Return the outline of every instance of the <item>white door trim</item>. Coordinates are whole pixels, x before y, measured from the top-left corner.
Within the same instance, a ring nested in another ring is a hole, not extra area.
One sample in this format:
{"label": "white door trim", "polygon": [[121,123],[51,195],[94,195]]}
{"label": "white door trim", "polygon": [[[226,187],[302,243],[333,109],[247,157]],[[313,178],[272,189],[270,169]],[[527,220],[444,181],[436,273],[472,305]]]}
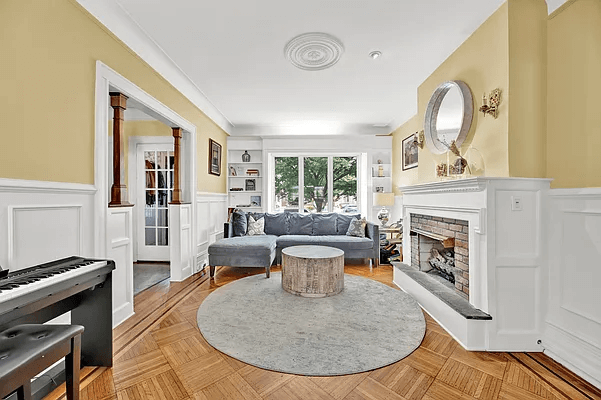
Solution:
{"label": "white door trim", "polygon": [[[184,176],[188,177],[187,182],[181,182],[188,189],[184,191],[184,199],[192,204],[192,220],[195,220],[196,200],[196,151],[197,147],[196,126],[185,119],[99,60],[96,61],[95,110],[95,175],[94,184],[96,191],[94,199],[95,204],[94,221],[95,230],[94,247],[94,255],[99,258],[105,258],[110,244],[107,242],[108,188],[108,122],[112,118],[109,108],[109,91],[118,91],[129,97],[128,104],[140,109],[145,113],[171,127],[182,127],[184,136],[188,141],[189,145],[183,148],[183,155],[186,161],[183,166],[186,170]],[[195,230],[192,230],[192,243],[196,243]]]}

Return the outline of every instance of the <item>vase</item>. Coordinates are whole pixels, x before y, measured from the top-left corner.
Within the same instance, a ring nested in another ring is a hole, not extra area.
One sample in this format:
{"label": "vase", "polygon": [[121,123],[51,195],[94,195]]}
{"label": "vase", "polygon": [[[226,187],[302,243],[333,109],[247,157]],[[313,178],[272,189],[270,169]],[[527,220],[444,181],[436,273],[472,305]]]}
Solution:
{"label": "vase", "polygon": [[245,151],[242,156],[242,161],[245,162],[250,162],[251,158],[250,154],[245,149]]}

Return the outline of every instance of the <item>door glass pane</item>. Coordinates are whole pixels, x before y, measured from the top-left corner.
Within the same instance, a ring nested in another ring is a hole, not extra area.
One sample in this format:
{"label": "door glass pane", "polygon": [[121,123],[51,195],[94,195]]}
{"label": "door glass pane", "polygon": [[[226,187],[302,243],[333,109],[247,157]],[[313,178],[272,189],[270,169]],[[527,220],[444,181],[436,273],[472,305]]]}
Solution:
{"label": "door glass pane", "polygon": [[[169,188],[173,189],[173,183],[174,173],[171,169],[169,172]],[[180,189],[181,187],[181,182],[180,184]]]}
{"label": "door glass pane", "polygon": [[[168,152],[169,158],[169,169],[173,170],[174,168],[174,153],[171,151]],[[181,153],[180,154],[181,156]]]}
{"label": "door glass pane", "polygon": [[167,188],[167,171],[157,171],[157,177],[158,175],[157,182],[157,187],[163,189],[163,188]]}
{"label": "door glass pane", "polygon": [[333,211],[344,213],[359,213],[357,205],[357,157],[333,157]]}
{"label": "door glass pane", "polygon": [[157,228],[157,245],[160,246],[167,246],[168,244],[168,229],[166,228]]}
{"label": "door glass pane", "polygon": [[309,212],[316,213],[328,212],[327,206],[328,201],[327,172],[328,157],[304,157],[304,209]]}
{"label": "door glass pane", "polygon": [[145,165],[145,169],[155,169],[156,162],[155,159],[155,152],[153,151],[145,151],[144,153]]}
{"label": "door glass pane", "polygon": [[166,227],[168,226],[168,210],[166,209],[159,209],[157,210],[158,214],[157,226]]}
{"label": "door glass pane", "polygon": [[147,190],[146,193],[146,207],[153,206],[156,204],[156,190]]}
{"label": "door glass pane", "polygon": [[157,169],[168,169],[168,153],[170,152],[164,151],[160,151],[158,152],[157,153]]}
{"label": "door glass pane", "polygon": [[167,207],[168,202],[167,195],[168,194],[166,190],[159,190],[158,193],[158,206],[161,207]]}
{"label": "door glass pane", "polygon": [[145,211],[145,226],[148,227],[152,227],[156,226],[156,210],[153,208],[146,208]]}
{"label": "door glass pane", "polygon": [[152,170],[147,170],[145,174],[146,174],[146,188],[156,188],[156,171]]}
{"label": "door glass pane", "polygon": [[156,245],[156,229],[154,228],[145,228],[145,245],[152,246]]}
{"label": "door glass pane", "polygon": [[298,157],[275,157],[275,212],[290,211],[298,211],[299,207],[299,200]]}

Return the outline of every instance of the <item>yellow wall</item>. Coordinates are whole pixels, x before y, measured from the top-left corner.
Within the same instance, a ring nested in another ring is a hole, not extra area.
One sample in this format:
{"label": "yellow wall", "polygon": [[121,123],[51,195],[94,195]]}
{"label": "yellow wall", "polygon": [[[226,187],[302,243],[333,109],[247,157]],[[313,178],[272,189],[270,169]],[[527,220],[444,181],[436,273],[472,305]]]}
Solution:
{"label": "yellow wall", "polygon": [[[416,115],[396,130],[393,132],[392,149],[393,147],[392,159],[393,192],[397,195],[401,194],[398,188],[400,186],[406,186],[418,183],[418,168],[414,168],[404,171],[402,169],[402,141],[409,136],[422,129],[421,126],[423,125],[420,119]],[[419,157],[421,157],[423,153],[419,152]]]}
{"label": "yellow wall", "polygon": [[8,178],[93,184],[94,175],[94,97],[96,60],[100,60],[134,83],[185,118],[197,127],[198,159],[198,190],[210,192],[226,192],[226,174],[219,177],[208,174],[208,137],[212,138],[222,144],[225,155],[227,134],[73,0],[1,0],[0,8],[0,83],[3,93],[0,97],[2,144],[0,148],[0,177]]}
{"label": "yellow wall", "polygon": [[[124,158],[124,165],[125,183],[129,184],[128,164],[129,152],[129,145],[130,137],[137,136],[172,136],[172,128],[157,120],[141,120],[137,121],[125,121],[124,126],[123,144]],[[109,136],[112,136],[113,127],[112,126],[112,119],[109,123]],[[134,198],[129,200],[133,202]]]}
{"label": "yellow wall", "polygon": [[[508,59],[508,5],[505,3],[486,21],[418,87],[418,115],[395,131],[393,135],[393,154],[400,154],[402,140],[408,133],[423,129],[424,116],[428,101],[436,87],[446,80],[462,80],[468,84],[474,97],[474,109],[480,106],[483,93],[498,87],[506,90],[509,84]],[[485,163],[485,171],[478,172],[490,176],[509,176],[508,155],[508,124],[507,101],[501,104],[499,118],[495,120],[489,116],[485,118],[475,110],[470,131],[462,147],[462,154],[471,146],[477,149],[471,154],[481,153]],[[446,160],[446,155],[434,155],[425,147],[419,152],[419,165],[417,169],[417,182],[427,182],[436,180],[435,173],[435,165]],[[393,182],[414,182],[416,170],[402,171],[398,168],[399,175],[394,174]]]}
{"label": "yellow wall", "polygon": [[509,176],[543,178],[546,172],[546,97],[547,75],[547,6],[544,0],[508,0],[509,44],[509,86],[507,91],[504,86],[504,99],[509,120],[508,133]]}
{"label": "yellow wall", "polygon": [[599,95],[601,91],[601,2],[597,0],[580,0],[568,3],[548,18],[548,57],[547,168],[548,176],[554,178],[552,187],[601,187],[601,112],[599,108]]}

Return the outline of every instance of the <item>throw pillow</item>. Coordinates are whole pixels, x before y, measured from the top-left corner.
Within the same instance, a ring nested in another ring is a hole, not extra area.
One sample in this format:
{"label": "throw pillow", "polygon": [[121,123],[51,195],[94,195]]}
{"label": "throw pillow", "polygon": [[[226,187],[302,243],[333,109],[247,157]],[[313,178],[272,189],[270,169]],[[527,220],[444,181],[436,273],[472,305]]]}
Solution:
{"label": "throw pillow", "polygon": [[366,225],[367,223],[365,218],[361,218],[363,219],[353,219],[350,221],[348,230],[346,234],[347,236],[364,237],[365,237],[365,231]]}
{"label": "throw pillow", "polygon": [[245,211],[236,208],[232,214],[231,220],[233,232],[233,236],[245,236],[247,233],[248,222],[247,221],[247,215]]}
{"label": "throw pillow", "polygon": [[265,222],[265,218],[260,218],[257,220],[254,219],[252,215],[249,216],[248,225],[248,230],[247,232],[248,236],[264,235],[265,234],[264,229]]}

